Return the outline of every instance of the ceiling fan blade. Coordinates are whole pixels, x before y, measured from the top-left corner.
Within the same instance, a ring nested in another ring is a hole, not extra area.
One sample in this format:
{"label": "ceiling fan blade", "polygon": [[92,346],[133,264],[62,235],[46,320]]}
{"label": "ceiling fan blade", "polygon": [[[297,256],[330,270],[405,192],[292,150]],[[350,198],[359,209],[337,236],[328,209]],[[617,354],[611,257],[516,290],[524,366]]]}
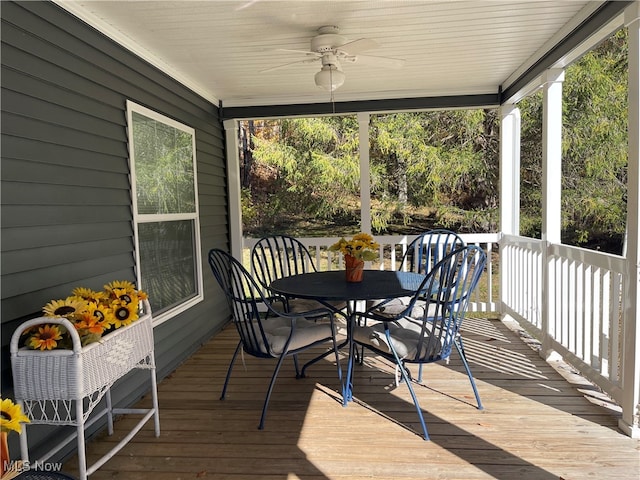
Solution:
{"label": "ceiling fan blade", "polygon": [[254,4],[260,1],[261,0],[248,0],[243,4],[239,6],[234,9],[235,11],[239,11],[250,7]]}
{"label": "ceiling fan blade", "polygon": [[314,52],[307,50],[286,49],[275,49],[275,51],[285,52],[303,54],[309,56],[320,57],[323,55],[322,54],[315,52]]}
{"label": "ceiling fan blade", "polygon": [[343,44],[336,49],[347,53],[353,55],[365,51],[377,48],[379,47],[379,44],[374,40],[366,38],[362,38]]}
{"label": "ceiling fan blade", "polygon": [[397,58],[376,56],[366,55],[357,55],[355,63],[359,63],[375,65],[380,67],[394,69],[399,69],[403,67],[406,60]]}
{"label": "ceiling fan blade", "polygon": [[301,60],[284,64],[272,67],[259,71],[259,73],[266,73],[289,67],[295,65],[302,64],[311,63],[315,62],[319,60],[319,57],[317,58]]}

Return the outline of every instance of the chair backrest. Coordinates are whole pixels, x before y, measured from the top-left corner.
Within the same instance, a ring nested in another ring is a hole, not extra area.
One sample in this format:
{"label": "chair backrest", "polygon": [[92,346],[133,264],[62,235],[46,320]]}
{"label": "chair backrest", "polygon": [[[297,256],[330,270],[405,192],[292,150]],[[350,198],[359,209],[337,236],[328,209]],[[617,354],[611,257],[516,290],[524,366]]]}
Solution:
{"label": "chair backrest", "polygon": [[400,265],[400,269],[407,268],[408,271],[425,274],[444,257],[451,252],[461,247],[465,247],[465,243],[459,235],[452,231],[443,229],[438,229],[425,232],[420,235],[409,244]]}
{"label": "chair backrest", "polygon": [[[420,334],[416,337],[418,344],[415,350],[415,358],[406,360],[417,362],[434,361],[448,357],[466,314],[472,294],[477,286],[486,264],[486,255],[478,246],[467,246],[452,251],[438,262],[427,275],[422,286],[422,296],[419,291],[412,299],[408,311],[414,311],[415,305],[422,301],[423,317],[406,325],[415,332],[419,330]],[[428,296],[423,294],[429,292]]]}
{"label": "chair backrest", "polygon": [[265,311],[264,305],[269,310],[273,311],[263,295],[261,288],[242,264],[228,253],[219,249],[211,249],[208,255],[208,260],[214,276],[224,293],[232,313],[232,319],[238,331],[244,350],[251,355],[259,357],[269,357],[276,356],[269,349],[269,342],[262,324],[262,318],[260,310]]}
{"label": "chair backrest", "polygon": [[292,237],[284,235],[275,235],[261,238],[252,249],[251,258],[254,274],[256,278],[264,288],[268,288],[273,281],[287,276],[317,271],[312,256],[306,247],[298,240]]}

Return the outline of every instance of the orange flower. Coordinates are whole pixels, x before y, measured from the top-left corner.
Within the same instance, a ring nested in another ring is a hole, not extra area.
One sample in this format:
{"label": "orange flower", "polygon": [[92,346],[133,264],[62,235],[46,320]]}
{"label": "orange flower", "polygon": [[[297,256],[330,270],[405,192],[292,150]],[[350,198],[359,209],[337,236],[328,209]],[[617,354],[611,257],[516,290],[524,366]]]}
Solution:
{"label": "orange flower", "polygon": [[62,335],[58,326],[47,324],[38,328],[38,331],[29,338],[29,343],[32,349],[51,350],[57,347],[57,341],[62,339]]}
{"label": "orange flower", "polygon": [[74,324],[75,328],[83,334],[102,334],[109,325],[109,322],[102,321],[94,316],[90,313],[83,313],[79,321]]}

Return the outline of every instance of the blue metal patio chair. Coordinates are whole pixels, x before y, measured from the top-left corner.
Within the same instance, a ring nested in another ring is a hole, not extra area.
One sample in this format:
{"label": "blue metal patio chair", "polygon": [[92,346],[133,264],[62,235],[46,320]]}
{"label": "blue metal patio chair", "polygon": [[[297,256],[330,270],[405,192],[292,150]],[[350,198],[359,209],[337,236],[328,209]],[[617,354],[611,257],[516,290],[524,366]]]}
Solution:
{"label": "blue metal patio chair", "polygon": [[[329,341],[336,360],[339,381],[343,381],[335,335],[336,331],[333,312],[326,308],[303,313],[290,314],[275,310],[263,293],[261,288],[246,269],[228,253],[218,249],[211,249],[208,258],[213,274],[226,296],[232,315],[232,320],[237,329],[240,339],[229,365],[220,400],[225,399],[228,384],[235,361],[241,349],[249,355],[260,358],[278,358],[277,362],[268,387],[258,428],[263,430],[268,405],[278,373],[285,358],[289,356],[293,357],[297,378],[304,378],[306,368],[327,355],[321,355],[309,361],[300,370],[298,360],[298,354],[312,347]],[[320,316],[329,320],[321,322],[305,319],[304,314],[316,318]],[[265,319],[265,308],[269,315]]]}
{"label": "blue metal patio chair", "polygon": [[406,267],[408,271],[418,273],[427,274],[431,269],[435,265],[448,254],[457,248],[464,247],[466,244],[459,235],[452,231],[444,229],[436,229],[422,233],[409,244],[403,256],[400,269]]}
{"label": "blue metal patio chair", "polygon": [[[407,385],[414,402],[423,429],[425,441],[429,439],[422,412],[412,386],[412,381],[406,365],[412,363],[421,365],[448,359],[454,346],[461,358],[476,398],[478,409],[483,409],[476,385],[467,361],[461,336],[460,329],[468,308],[470,297],[477,285],[486,263],[486,254],[477,246],[466,246],[450,252],[429,270],[420,288],[401,313],[389,313],[377,306],[365,312],[356,313],[357,319],[353,327],[353,343],[366,348],[397,364],[396,370]],[[348,378],[352,378],[353,358],[350,354]],[[376,320],[373,324],[367,325],[367,319]],[[419,307],[415,307],[418,300],[423,304]]]}
{"label": "blue metal patio chair", "polygon": [[[427,274],[440,260],[453,251],[458,248],[467,246],[461,237],[453,231],[445,229],[433,229],[425,232],[416,237],[408,246],[403,255],[399,270],[404,270],[416,273]],[[402,313],[411,299],[411,297],[402,297],[393,299],[387,302],[379,303],[379,308],[385,311],[385,315]],[[423,308],[423,301],[418,298],[415,303],[416,308]],[[422,365],[419,366],[418,382],[422,382]]]}
{"label": "blue metal patio chair", "polygon": [[[279,302],[283,304],[285,311],[292,313],[299,312],[304,312],[314,309],[326,307],[314,299],[288,298],[277,295],[270,290],[269,286],[275,280],[288,276],[317,271],[314,261],[306,246],[297,239],[286,235],[272,235],[263,237],[253,246],[251,253],[251,260],[255,277],[269,295],[270,302]],[[342,310],[347,306],[342,302],[329,302],[328,304],[335,310]]]}

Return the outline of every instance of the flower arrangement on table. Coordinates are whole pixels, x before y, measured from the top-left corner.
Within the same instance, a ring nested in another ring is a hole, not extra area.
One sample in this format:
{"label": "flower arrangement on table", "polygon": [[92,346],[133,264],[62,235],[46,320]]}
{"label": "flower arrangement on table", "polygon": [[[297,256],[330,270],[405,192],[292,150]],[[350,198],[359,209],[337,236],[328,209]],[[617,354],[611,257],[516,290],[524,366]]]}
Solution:
{"label": "flower arrangement on table", "polygon": [[351,240],[347,240],[343,237],[337,242],[329,247],[329,251],[341,252],[344,256],[346,271],[346,279],[350,282],[361,282],[363,273],[364,262],[374,260],[378,258],[378,254],[379,244],[375,242],[372,236],[366,233],[359,233],[353,236]]}
{"label": "flower arrangement on table", "polygon": [[366,233],[357,233],[351,240],[347,240],[343,237],[337,242],[329,247],[329,251],[340,251],[345,257],[350,256],[359,260],[366,261],[374,260],[378,258],[378,254],[379,244],[375,242],[372,236]]}
{"label": "flower arrangement on table", "polygon": [[21,473],[22,466],[22,462],[11,462],[8,447],[8,433],[14,431],[21,435],[22,431],[21,423],[29,423],[30,421],[28,417],[22,413],[21,407],[9,399],[0,399],[0,475],[3,480],[7,480],[15,477]]}
{"label": "flower arrangement on table", "polygon": [[[72,323],[77,331],[83,346],[93,342],[99,341],[104,334],[130,324],[139,318],[140,301],[147,298],[146,293],[136,289],[134,284],[128,281],[114,281],[105,285],[103,291],[95,291],[82,287],[75,288],[70,296],[64,299],[53,300],[45,305],[42,310],[45,317],[59,318],[64,317]],[[26,347],[39,350],[48,350],[66,348],[72,348],[72,343],[70,335],[63,325],[44,323],[29,329],[22,333],[25,337],[24,343]]]}

